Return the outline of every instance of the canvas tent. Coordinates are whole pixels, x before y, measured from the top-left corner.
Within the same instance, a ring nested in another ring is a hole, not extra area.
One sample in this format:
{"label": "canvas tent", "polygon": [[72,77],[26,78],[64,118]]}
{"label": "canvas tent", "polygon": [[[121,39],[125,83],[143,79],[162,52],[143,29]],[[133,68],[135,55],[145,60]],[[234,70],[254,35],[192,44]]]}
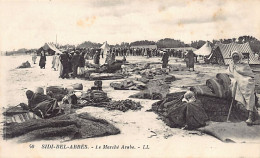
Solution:
{"label": "canvas tent", "polygon": [[[108,43],[107,45],[107,40],[106,43],[105,41],[101,47],[100,46],[101,50],[101,55],[103,52],[103,59],[105,59],[108,51],[109,51],[109,48],[110,50]],[[103,65],[105,62],[105,60],[100,60],[100,64]]]}
{"label": "canvas tent", "polygon": [[209,59],[212,61],[216,61],[216,63],[221,64],[227,65],[231,63],[232,62],[231,57],[231,53],[235,51],[241,52],[243,55],[245,60],[246,58],[249,64],[260,64],[260,60],[257,59],[254,54],[250,47],[249,42],[242,44],[233,43],[227,44],[218,43],[216,46],[216,48],[210,56]]}
{"label": "canvas tent", "polygon": [[53,43],[45,43],[44,46],[43,46],[37,51],[40,52],[43,50],[43,51],[47,51],[50,55],[54,55],[56,53],[61,53],[59,54],[63,53],[58,49],[56,47]]}
{"label": "canvas tent", "polygon": [[198,56],[209,56],[211,54],[212,48],[210,45],[211,44],[207,41],[201,48],[195,51],[194,50],[194,54],[196,54]]}

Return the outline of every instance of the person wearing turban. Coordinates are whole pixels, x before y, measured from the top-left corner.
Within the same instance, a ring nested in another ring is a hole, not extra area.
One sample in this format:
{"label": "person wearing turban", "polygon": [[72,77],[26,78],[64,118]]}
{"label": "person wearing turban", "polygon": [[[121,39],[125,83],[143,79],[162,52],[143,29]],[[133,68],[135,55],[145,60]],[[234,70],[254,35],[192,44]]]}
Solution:
{"label": "person wearing turban", "polygon": [[[228,72],[229,72],[232,85],[232,93],[236,92],[235,96],[235,100],[239,101],[240,102],[245,106],[248,111],[248,115],[249,115],[248,119],[246,121],[247,124],[252,124],[252,123],[254,119],[254,112],[256,112],[256,108],[255,104],[256,100],[255,91],[255,77],[252,70],[249,65],[249,64],[242,61],[243,57],[243,55],[239,52],[236,51],[231,53],[232,63],[231,62],[228,68]],[[236,82],[237,84],[234,83]]]}

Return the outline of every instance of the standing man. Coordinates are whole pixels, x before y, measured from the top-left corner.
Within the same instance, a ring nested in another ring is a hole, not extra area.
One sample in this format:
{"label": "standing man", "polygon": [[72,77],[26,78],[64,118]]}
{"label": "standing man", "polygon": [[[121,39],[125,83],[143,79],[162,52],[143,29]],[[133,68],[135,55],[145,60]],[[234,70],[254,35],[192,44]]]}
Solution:
{"label": "standing man", "polygon": [[84,54],[83,51],[80,55],[78,69],[77,75],[79,75],[79,77],[83,77],[84,76],[85,68],[85,63]]}
{"label": "standing man", "polygon": [[169,56],[167,52],[163,51],[162,61],[163,63],[162,64],[162,68],[167,68],[168,63],[169,59]]}
{"label": "standing man", "polygon": [[75,54],[73,56],[71,60],[72,65],[73,77],[77,77],[77,70],[79,66],[80,58],[80,54],[79,56],[80,52],[77,50]]}
{"label": "standing man", "polygon": [[94,56],[94,64],[99,65],[100,63],[100,54],[97,50]]}
{"label": "standing man", "polygon": [[63,69],[62,67],[62,72],[60,77],[63,78],[61,79],[68,78],[69,77],[68,72],[69,74],[69,61],[68,52],[66,51],[64,51],[63,54],[60,55],[60,59]]}
{"label": "standing man", "polygon": [[186,53],[186,57],[187,67],[189,68],[189,72],[191,67],[192,68],[194,72],[194,68],[195,58],[194,60],[195,55],[192,50],[189,50],[187,54]]}
{"label": "standing man", "polygon": [[45,52],[42,51],[41,54],[40,58],[39,65],[41,69],[45,69],[46,61],[46,57]]}
{"label": "standing man", "polygon": [[116,55],[114,49],[111,54],[111,60],[113,64],[115,61]]}

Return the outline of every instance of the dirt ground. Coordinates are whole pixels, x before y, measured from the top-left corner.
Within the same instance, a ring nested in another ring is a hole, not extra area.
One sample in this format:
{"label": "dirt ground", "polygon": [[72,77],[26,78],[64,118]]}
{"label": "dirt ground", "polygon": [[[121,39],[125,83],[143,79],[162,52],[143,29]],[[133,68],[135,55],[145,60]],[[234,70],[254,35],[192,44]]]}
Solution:
{"label": "dirt ground", "polygon": [[[125,112],[117,111],[109,111],[103,108],[91,107],[87,107],[77,110],[76,113],[87,112],[95,117],[105,119],[121,130],[121,134],[111,136],[70,141],[71,142],[61,141],[65,144],[87,144],[90,148],[99,145],[133,145],[137,147],[143,148],[143,145],[149,145],[149,149],[119,150],[90,150],[85,151],[81,150],[76,152],[98,157],[105,153],[107,157],[112,157],[116,156],[121,157],[134,157],[142,155],[142,157],[158,157],[164,155],[164,157],[170,157],[174,156],[181,157],[215,156],[221,157],[240,156],[260,156],[259,144],[232,144],[224,143],[211,136],[194,131],[188,131],[180,129],[167,127],[158,117],[155,113],[145,111],[151,108],[152,103],[157,102],[152,100],[136,99],[131,99],[140,102],[143,107],[140,111],[129,111]],[[46,69],[40,69],[38,65],[39,57],[37,59],[37,64],[31,64],[33,68],[19,69],[14,69],[19,65],[27,60],[32,63],[31,56],[3,56],[1,64],[1,107],[13,106],[23,102],[27,103],[25,92],[29,89],[33,90],[37,87],[58,86],[62,86],[66,87],[75,83],[82,83],[85,91],[93,85],[93,81],[89,81],[80,79],[64,79],[58,78],[58,71],[51,70],[51,65],[52,57],[47,57]],[[227,67],[216,65],[195,65],[195,72],[183,71],[175,71],[171,73],[179,80],[172,82],[170,92],[185,91],[190,85],[198,85],[205,84],[206,79],[213,77],[218,73],[225,71]],[[128,96],[137,92],[133,90],[114,90],[108,85],[114,80],[103,81],[103,90],[114,100],[126,99]],[[131,63],[140,62],[160,62],[160,58],[154,57],[148,59],[144,57],[130,57],[126,60]],[[48,152],[48,150],[41,150],[40,146],[44,143],[62,143],[59,141],[40,141],[33,144],[37,147],[34,151],[36,155]],[[170,64],[181,65],[186,66],[182,59],[170,57]],[[24,149],[25,151],[30,150],[27,144],[16,147],[20,150]],[[75,155],[74,151],[68,150],[64,151],[67,156]],[[3,143],[10,144],[15,144],[14,140]],[[61,152],[54,150],[54,154]],[[248,152],[242,152],[246,150]]]}

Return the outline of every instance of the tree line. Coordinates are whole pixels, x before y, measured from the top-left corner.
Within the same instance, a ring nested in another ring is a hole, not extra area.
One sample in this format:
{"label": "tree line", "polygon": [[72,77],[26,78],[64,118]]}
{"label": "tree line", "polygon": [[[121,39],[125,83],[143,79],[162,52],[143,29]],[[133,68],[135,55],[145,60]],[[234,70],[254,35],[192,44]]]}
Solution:
{"label": "tree line", "polygon": [[[111,47],[115,47],[128,48],[132,46],[149,45],[157,45],[158,48],[171,48],[188,47],[192,47],[198,49],[202,47],[206,42],[206,41],[201,40],[195,41],[191,41],[190,45],[183,42],[184,41],[169,38],[165,38],[157,41],[142,40],[136,41],[130,43],[126,42],[122,42],[121,44],[110,45]],[[224,44],[228,44],[233,42],[241,44],[248,42],[249,42],[251,48],[253,52],[260,52],[260,41],[254,37],[245,35],[237,38],[221,39],[218,40],[214,39],[211,41],[209,41],[212,47],[213,46],[217,43],[220,42]],[[57,45],[57,48],[61,49],[74,48],[98,48],[102,46],[102,44],[89,41],[86,41],[76,46],[74,45],[65,44],[67,45]],[[32,50],[35,50],[33,49],[27,49],[23,48],[16,51],[8,51],[6,55],[20,54],[24,54],[31,53]]]}

